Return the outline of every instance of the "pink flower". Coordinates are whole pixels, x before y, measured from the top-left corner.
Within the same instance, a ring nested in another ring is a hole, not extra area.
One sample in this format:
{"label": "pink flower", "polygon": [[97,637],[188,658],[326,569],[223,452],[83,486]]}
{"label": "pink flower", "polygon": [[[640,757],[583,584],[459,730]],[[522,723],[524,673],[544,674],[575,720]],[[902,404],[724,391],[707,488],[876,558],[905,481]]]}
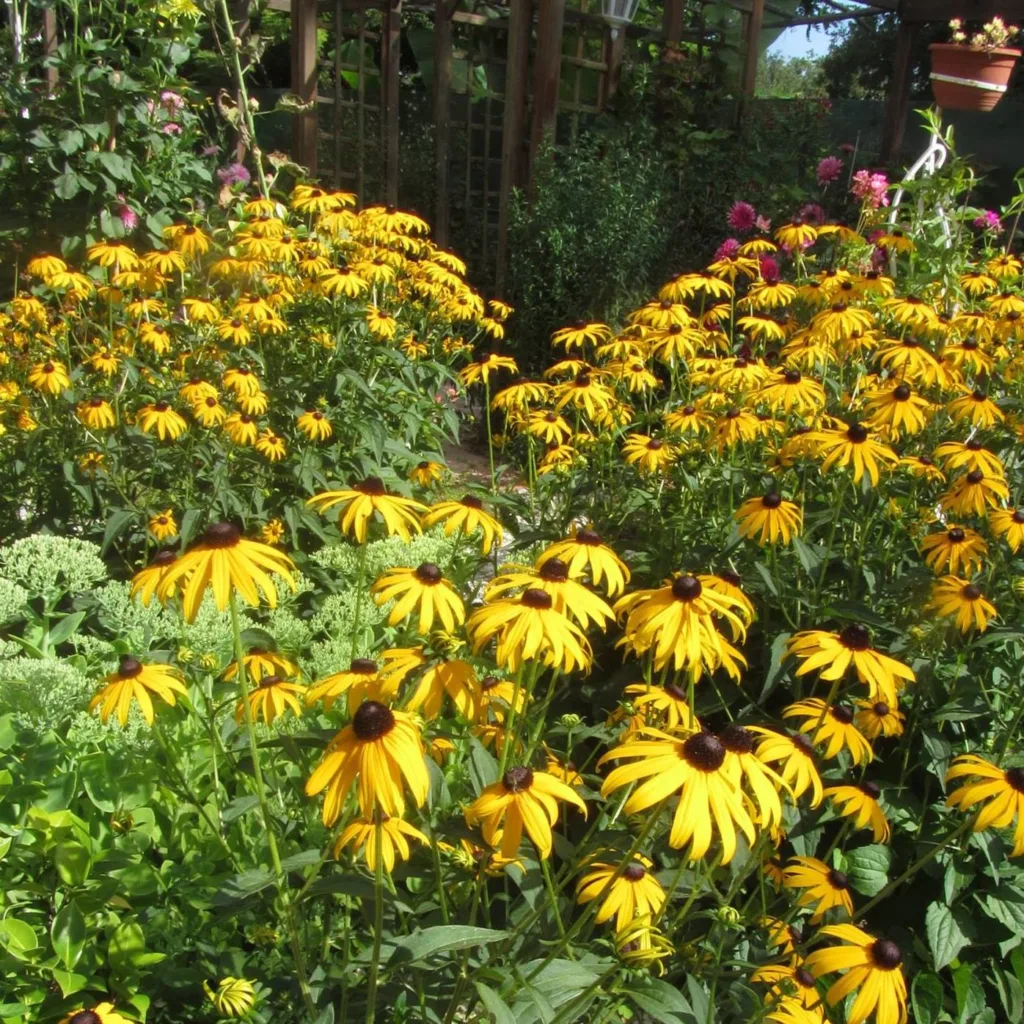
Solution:
{"label": "pink flower", "polygon": [[883,247],[875,247],[871,255],[871,263],[872,269],[877,270],[882,269],[888,260],[888,251]]}
{"label": "pink flower", "polygon": [[728,238],[723,241],[714,254],[714,261],[735,258],[738,253],[740,244],[738,240],[734,238]]}
{"label": "pink flower", "polygon": [[180,125],[175,122],[168,122],[162,126],[161,130],[164,134],[171,135],[173,134],[180,135],[182,130]]}
{"label": "pink flower", "polygon": [[856,151],[855,145],[847,142],[848,143],[842,143],[839,147],[840,151],[847,155],[852,154]]}
{"label": "pink flower", "polygon": [[758,230],[764,233],[767,233],[771,231],[771,219],[760,215],[756,219],[755,225]]}
{"label": "pink flower", "polygon": [[168,90],[164,90],[161,94],[160,101],[166,110],[168,114],[174,115],[178,113],[185,104],[184,100],[178,93]]}
{"label": "pink flower", "polygon": [[138,215],[132,207],[128,205],[127,201],[123,195],[119,193],[116,197],[117,203],[114,208],[114,214],[121,222],[126,232],[133,232],[138,225],[139,221]]}
{"label": "pink flower", "polygon": [[986,230],[998,233],[1004,229],[999,215],[994,211],[990,210],[986,210],[973,221],[973,226],[981,230]]}
{"label": "pink flower", "polygon": [[824,223],[826,218],[824,210],[820,205],[813,203],[807,203],[800,210],[798,216],[799,219],[815,227],[817,227]]}
{"label": "pink flower", "polygon": [[770,256],[764,255],[760,257],[760,271],[761,277],[767,284],[774,284],[778,282],[780,278],[780,269],[776,260]]}
{"label": "pink flower", "polygon": [[889,185],[886,175],[862,169],[854,174],[851,187],[851,193],[873,210],[877,210],[880,206],[889,206],[887,192]]}
{"label": "pink flower", "polygon": [[817,179],[820,187],[824,187],[838,179],[843,167],[843,161],[835,156],[827,156],[820,161],[817,166]]}
{"label": "pink flower", "polygon": [[742,201],[737,201],[732,205],[727,216],[727,222],[730,228],[742,234],[751,231],[756,224],[757,214],[755,208],[749,203]]}
{"label": "pink flower", "polygon": [[217,169],[217,176],[221,183],[230,186],[238,185],[247,186],[252,179],[247,169],[241,163],[235,162],[227,166]]}

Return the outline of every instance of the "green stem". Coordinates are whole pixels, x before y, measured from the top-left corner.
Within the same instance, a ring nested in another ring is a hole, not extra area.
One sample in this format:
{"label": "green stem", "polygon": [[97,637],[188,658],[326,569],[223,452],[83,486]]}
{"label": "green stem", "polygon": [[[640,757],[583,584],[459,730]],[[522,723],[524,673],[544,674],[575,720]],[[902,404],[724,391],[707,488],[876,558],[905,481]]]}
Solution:
{"label": "green stem", "polygon": [[484,412],[488,445],[489,462],[490,466],[491,488],[492,494],[496,493],[497,489],[496,484],[495,465],[493,439],[491,420],[490,394],[489,380],[485,374],[484,380],[485,398],[485,407]]}
{"label": "green stem", "polygon": [[381,848],[382,838],[382,822],[379,809],[375,814],[376,848],[377,855],[375,868],[374,887],[375,908],[373,949],[368,980],[366,1015],[365,1019],[368,1024],[374,1023],[383,927],[383,860]]}
{"label": "green stem", "polygon": [[[555,890],[547,858],[541,856],[540,864],[546,887],[550,904],[560,938],[564,940],[566,935],[565,928],[558,908],[557,893]],[[573,958],[571,950],[569,952],[570,958]]]}
{"label": "green stem", "polygon": [[365,574],[367,551],[367,545],[364,543],[359,546],[359,552],[357,556],[357,564],[354,617],[352,631],[352,639],[350,651],[350,661],[354,660],[361,626],[365,580]]}

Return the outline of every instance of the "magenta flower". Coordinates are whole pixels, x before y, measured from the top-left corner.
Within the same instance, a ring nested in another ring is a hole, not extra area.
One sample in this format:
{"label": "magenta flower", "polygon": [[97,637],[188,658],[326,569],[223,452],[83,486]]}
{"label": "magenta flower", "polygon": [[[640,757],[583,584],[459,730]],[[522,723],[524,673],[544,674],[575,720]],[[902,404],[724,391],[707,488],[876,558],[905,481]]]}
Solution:
{"label": "magenta flower", "polygon": [[184,107],[185,103],[184,99],[177,93],[169,90],[164,90],[161,94],[160,101],[169,115],[175,115]]}
{"label": "magenta flower", "polygon": [[230,186],[240,185],[244,187],[248,185],[251,180],[251,176],[245,167],[238,161],[217,170],[217,176],[221,183]]}
{"label": "magenta flower", "polygon": [[799,212],[798,217],[802,221],[815,227],[820,227],[826,220],[824,209],[818,204],[812,203],[808,203],[803,206]]}
{"label": "magenta flower", "polygon": [[1003,226],[1000,216],[994,211],[990,210],[986,210],[973,221],[973,226],[978,229],[991,231],[995,233],[999,233],[1003,230]]}
{"label": "magenta flower", "polygon": [[759,260],[760,264],[760,272],[762,280],[769,284],[774,284],[778,282],[780,278],[780,269],[778,263],[773,257],[766,255],[762,255]]}
{"label": "magenta flower", "polygon": [[876,210],[880,207],[890,205],[887,193],[889,185],[887,177],[881,173],[873,173],[863,169],[854,174],[851,187],[852,194],[866,204],[870,206],[872,210]]}
{"label": "magenta flower", "polygon": [[841,173],[843,166],[843,161],[839,158],[835,156],[827,156],[820,161],[817,166],[817,179],[820,187],[824,187],[838,179]]}
{"label": "magenta flower", "polygon": [[757,213],[752,205],[743,201],[737,201],[732,205],[727,216],[727,222],[730,228],[742,234],[747,233],[753,229],[756,223]]}
{"label": "magenta flower", "polygon": [[180,125],[175,122],[168,122],[162,126],[161,130],[164,134],[171,135],[180,135],[182,130]]}
{"label": "magenta flower", "polygon": [[714,254],[714,261],[725,259],[732,259],[737,256],[740,245],[739,241],[734,238],[728,238],[723,241]]}
{"label": "magenta flower", "polygon": [[138,214],[128,203],[124,196],[120,193],[116,195],[117,203],[114,208],[113,213],[121,222],[126,232],[133,232],[138,225],[139,221]]}

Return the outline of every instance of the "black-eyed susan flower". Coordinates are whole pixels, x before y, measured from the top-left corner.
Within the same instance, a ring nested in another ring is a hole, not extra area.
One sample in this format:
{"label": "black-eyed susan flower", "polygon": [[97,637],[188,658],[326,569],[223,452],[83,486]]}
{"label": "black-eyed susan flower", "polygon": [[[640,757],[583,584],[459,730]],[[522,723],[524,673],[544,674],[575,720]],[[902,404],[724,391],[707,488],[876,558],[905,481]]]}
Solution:
{"label": "black-eyed susan flower", "polygon": [[705,857],[716,831],[721,845],[721,864],[729,863],[735,854],[737,829],[753,844],[755,829],[733,774],[724,768],[727,751],[721,741],[709,732],[697,732],[685,738],[645,727],[638,736],[607,752],[599,761],[637,759],[613,768],[602,786],[602,795],[606,796],[625,785],[642,780],[623,806],[627,814],[637,813],[660,803],[675,793],[679,795],[669,836],[670,846],[678,849],[688,846],[687,859],[694,861]]}
{"label": "black-eyed susan flower", "polygon": [[629,465],[636,465],[642,475],[654,475],[667,469],[678,458],[678,452],[675,446],[662,440],[638,433],[629,434],[623,446],[624,461]]}
{"label": "black-eyed susan flower", "polygon": [[552,829],[558,818],[558,800],[575,806],[586,816],[586,806],[577,794],[566,784],[545,773],[522,765],[507,770],[499,781],[484,788],[478,797],[465,811],[466,822],[471,826],[480,824],[485,841],[499,850],[503,858],[514,859],[518,855],[524,829],[534,844],[541,859],[546,860],[550,855],[552,847]]}
{"label": "black-eyed susan flower", "polygon": [[285,533],[285,524],[280,518],[272,518],[261,527],[260,538],[263,543],[274,545],[280,543]]}
{"label": "black-eyed susan flower", "polygon": [[891,448],[872,439],[868,427],[860,423],[854,423],[845,429],[831,429],[819,431],[813,434],[811,442],[816,456],[823,459],[821,469],[822,473],[826,473],[833,468],[852,467],[854,483],[859,483],[862,477],[867,474],[873,486],[877,486],[880,476],[880,466],[894,466],[900,459]]}
{"label": "black-eyed susan flower", "polygon": [[826,707],[825,702],[818,698],[810,698],[785,707],[782,717],[804,719],[798,727],[800,732],[809,736],[814,744],[825,745],[824,758],[835,758],[843,748],[848,751],[855,766],[866,763],[873,759],[873,752],[870,745],[854,724],[854,710],[843,704]]}
{"label": "black-eyed susan flower", "polygon": [[972,831],[979,832],[992,828],[1007,828],[1017,820],[1011,857],[1024,856],[1024,769],[1017,767],[1003,769],[974,754],[967,754],[956,757],[946,775],[947,784],[955,779],[969,778],[968,782],[949,794],[946,804],[967,812],[980,803],[984,804],[972,823]]}
{"label": "black-eyed susan flower", "polygon": [[552,594],[531,586],[515,598],[503,599],[482,606],[471,613],[466,625],[476,653],[492,640],[496,641],[496,660],[499,665],[515,672],[524,661],[538,659],[550,667],[557,667],[568,673],[578,669],[588,669],[592,658],[590,645],[580,628],[564,614],[555,609]]}
{"label": "black-eyed susan flower", "polygon": [[630,578],[630,572],[623,561],[603,541],[600,535],[588,525],[576,528],[572,536],[549,545],[537,560],[537,568],[541,569],[549,559],[559,559],[567,565],[570,577],[578,577],[587,571],[594,586],[604,586],[609,597],[613,597],[622,592]]}
{"label": "black-eyed susan flower", "polygon": [[506,596],[511,592],[534,588],[547,592],[552,596],[554,609],[567,616],[586,631],[592,623],[603,629],[614,619],[614,613],[604,600],[577,581],[571,578],[568,565],[560,559],[548,558],[535,569],[512,570],[494,578],[485,589],[485,601],[492,602]]}
{"label": "black-eyed susan flower", "polygon": [[211,299],[198,296],[182,298],[182,306],[189,321],[197,323],[216,323],[220,318],[220,310],[216,302]]}
{"label": "black-eyed susan flower", "polygon": [[87,247],[87,258],[105,268],[118,268],[128,270],[136,268],[139,264],[139,257],[126,243],[107,240],[103,240]]}
{"label": "black-eyed susan flower", "polygon": [[875,938],[853,924],[828,925],[821,929],[822,936],[838,939],[843,944],[813,951],[806,959],[805,966],[816,978],[839,971],[847,972],[827,990],[826,999],[830,1005],[838,1004],[853,992],[857,994],[846,1016],[847,1024],[863,1024],[874,1011],[876,1024],[907,1024],[907,986],[901,967],[903,957],[900,948],[891,940]]}
{"label": "black-eyed susan flower", "polygon": [[389,535],[397,535],[407,542],[411,540],[411,532],[421,533],[419,515],[427,511],[427,507],[419,502],[389,493],[379,477],[368,477],[348,488],[335,491],[327,491],[308,499],[307,503],[321,513],[340,504],[339,527],[343,533],[354,536],[359,544],[365,543],[369,523],[375,514],[380,514]]}
{"label": "black-eyed susan flower", "polygon": [[440,712],[445,695],[449,697],[459,713],[469,720],[477,717],[481,693],[481,688],[474,669],[468,662],[460,659],[445,659],[426,669],[410,693],[406,705],[410,711],[418,711],[428,720],[436,718]]}
{"label": "black-eyed susan flower", "polygon": [[401,567],[388,570],[373,585],[371,590],[378,605],[395,602],[387,620],[389,625],[395,625],[414,613],[418,613],[417,632],[421,635],[428,636],[434,626],[435,616],[447,631],[451,632],[465,621],[465,608],[461,598],[450,581],[445,579],[439,567],[432,563],[423,563],[416,568]]}
{"label": "black-eyed susan flower", "polygon": [[818,238],[818,229],[800,218],[795,218],[788,223],[779,227],[775,232],[775,238],[778,243],[794,250],[799,250],[812,244]]}
{"label": "black-eyed susan flower", "polygon": [[44,394],[57,395],[70,387],[70,378],[66,367],[61,361],[49,360],[32,366],[28,374],[28,382],[32,388]]}
{"label": "black-eyed susan flower", "polygon": [[716,735],[727,752],[722,770],[732,776],[737,787],[742,789],[745,784],[751,794],[748,798],[757,813],[754,823],[763,829],[776,830],[782,825],[781,791],[789,791],[788,784],[774,771],[760,760],[756,754],[757,736],[750,730],[736,723],[731,723]]}
{"label": "black-eyed susan flower", "polygon": [[860,623],[852,623],[837,634],[819,630],[803,631],[794,635],[787,643],[787,652],[802,661],[796,672],[797,677],[817,670],[823,680],[831,682],[842,678],[849,668],[853,667],[860,681],[869,687],[869,694],[872,699],[880,699],[894,707],[897,703],[897,693],[906,683],[915,681],[916,676],[911,668],[873,648],[870,631]]}
{"label": "black-eyed susan flower", "polygon": [[651,712],[659,725],[663,725],[670,730],[681,728],[693,731],[701,727],[687,701],[688,694],[674,683],[667,682],[663,685],[654,685],[640,682],[627,685],[624,690],[632,706],[650,723],[652,717]]}
{"label": "black-eyed susan flower", "polygon": [[788,963],[778,964],[768,964],[758,968],[750,976],[750,981],[768,986],[764,1002],[774,1004],[794,1000],[804,1007],[811,1008],[820,1005],[821,999],[815,979],[803,965],[802,957],[794,956]]}
{"label": "black-eyed susan flower", "polygon": [[327,440],[333,435],[333,428],[330,420],[325,413],[316,409],[306,409],[297,419],[297,426],[311,441],[320,441]]}
{"label": "black-eyed susan flower", "polygon": [[483,555],[489,554],[495,542],[500,545],[504,534],[503,526],[495,517],[483,510],[483,501],[474,495],[467,494],[460,500],[442,501],[430,507],[423,515],[423,525],[428,528],[438,523],[444,523],[445,536],[451,536],[457,532],[469,537],[479,530],[481,538],[481,551]]}
{"label": "black-eyed susan flower", "polygon": [[855,721],[858,727],[865,736],[873,740],[881,737],[902,736],[905,717],[897,708],[882,701],[872,701],[858,700],[854,702],[859,710],[855,715]]}
{"label": "black-eyed susan flower", "polygon": [[235,412],[228,415],[223,424],[225,432],[233,443],[245,446],[254,446],[259,436],[259,426],[253,418],[242,413]]}
{"label": "black-eyed susan flower", "polygon": [[209,526],[198,541],[168,568],[157,589],[157,596],[165,603],[181,588],[184,615],[187,621],[193,622],[207,588],[211,590],[218,609],[222,611],[227,608],[232,595],[237,593],[248,605],[259,606],[261,595],[271,607],[277,607],[278,593],[272,575],[280,576],[293,590],[295,586],[293,575],[294,564],[285,554],[263,543],[245,538],[233,523],[221,522]]}
{"label": "black-eyed susan flower", "polygon": [[597,345],[611,336],[611,329],[605,324],[597,322],[578,321],[572,325],[560,329],[554,332],[551,340],[552,346],[561,346],[568,352],[575,348],[582,349],[588,344]]}
{"label": "black-eyed susan flower", "polygon": [[188,404],[193,405],[207,398],[218,399],[218,391],[214,385],[199,377],[194,377],[179,388],[179,395]]}
{"label": "black-eyed susan flower", "polygon": [[742,605],[737,599],[713,589],[703,575],[680,574],[661,588],[640,591],[620,597],[615,606],[616,616],[626,616],[624,635],[618,644],[628,646],[639,656],[651,650],[657,671],[672,663],[676,671],[685,669],[693,680],[699,678],[703,671],[711,673],[721,666],[735,678],[739,677],[739,666],[746,663],[742,655],[726,641],[715,624],[716,617],[734,628],[738,636],[745,636],[746,624],[736,610]]}
{"label": "black-eyed susan flower", "polygon": [[223,384],[237,396],[246,395],[254,395],[262,390],[258,376],[252,370],[245,366],[234,368],[228,368],[224,373],[222,378]]}
{"label": "black-eyed susan flower", "polygon": [[[252,647],[243,655],[242,662],[249,680],[256,684],[269,675],[277,675],[281,677],[290,678],[298,675],[299,669],[295,663],[279,652],[260,647]],[[224,681],[229,681],[237,676],[238,666],[237,661],[232,661],[225,669],[221,676]]]}
{"label": "black-eyed susan flower", "polygon": [[176,696],[187,696],[187,690],[182,680],[180,672],[172,666],[156,663],[145,664],[131,656],[123,656],[120,661],[118,669],[105,677],[104,686],[91,700],[89,706],[90,713],[99,705],[101,719],[104,723],[115,713],[122,726],[126,725],[132,701],[137,703],[147,723],[152,725],[154,719],[153,694],[170,706],[176,705]]}
{"label": "black-eyed susan flower", "polygon": [[988,516],[989,527],[995,537],[1005,540],[1011,551],[1016,553],[1024,543],[1024,507],[1015,509],[993,509]]}
{"label": "black-eyed susan flower", "polygon": [[149,433],[155,431],[161,441],[168,439],[175,440],[187,430],[187,424],[183,417],[178,413],[165,401],[143,405],[139,410],[137,420],[139,427],[143,433]]}
{"label": "black-eyed susan flower", "polygon": [[652,332],[650,339],[650,355],[670,366],[678,362],[691,360],[704,340],[703,335],[699,329],[685,326],[679,323],[673,323],[663,329]]}
{"label": "black-eyed susan flower", "polygon": [[[248,701],[250,712],[254,720],[262,719],[268,726],[288,709],[297,717],[302,715],[302,705],[300,701],[306,689],[303,685],[272,674],[263,676],[249,692]],[[241,723],[246,717],[245,700],[239,700],[236,706],[235,715],[236,723]]]}
{"label": "black-eyed susan flower", "polygon": [[381,814],[380,826],[370,817],[359,818],[348,824],[336,841],[333,852],[334,857],[338,858],[344,848],[350,847],[357,856],[361,852],[369,869],[375,872],[379,858],[387,872],[393,872],[396,857],[407,861],[411,855],[409,840],[428,845],[431,841],[424,833],[399,817]]}
{"label": "black-eyed susan flower", "polygon": [[812,744],[809,738],[800,732],[793,736],[762,727],[748,726],[748,730],[761,736],[756,749],[756,758],[768,764],[782,764],[777,774],[790,788],[795,799],[811,790],[811,808],[817,807],[822,801],[822,786],[821,779],[814,761]]}
{"label": "black-eyed susan flower", "polygon": [[714,423],[714,417],[706,411],[695,405],[687,405],[676,409],[665,415],[664,420],[666,428],[673,432],[685,435],[690,434],[699,435],[710,430]]}
{"label": "black-eyed susan flower", "polygon": [[989,396],[987,392],[979,388],[971,390],[964,388],[965,393],[945,405],[945,411],[955,420],[959,422],[965,421],[980,429],[990,429],[1005,419],[1005,413]]}
{"label": "black-eyed susan flower", "polygon": [[60,1020],[58,1024],[133,1024],[129,1019],[117,1013],[114,1008],[114,1004],[108,1001],[104,1001],[87,1008],[83,1006],[76,1010],[71,1011]]}
{"label": "black-eyed susan flower", "polygon": [[429,790],[429,777],[425,761],[425,753],[419,729],[406,713],[391,710],[379,702],[367,700],[355,711],[351,724],[342,729],[329,744],[322,761],[312,774],[305,787],[307,796],[314,796],[326,789],[322,815],[323,823],[329,827],[337,820],[350,789],[356,784],[358,801],[362,814],[368,818],[377,809],[390,816],[401,816],[406,807],[405,786],[409,790],[415,806],[423,806]]}
{"label": "black-eyed susan flower", "polygon": [[647,915],[658,916],[666,900],[666,893],[652,873],[652,862],[642,855],[634,854],[632,860],[621,871],[618,864],[595,860],[589,864],[584,875],[577,885],[577,903],[582,905],[604,896],[594,920],[598,925],[614,918],[616,931],[621,931],[638,916]]}
{"label": "black-eyed susan flower", "polygon": [[891,388],[884,388],[868,392],[864,397],[867,416],[865,425],[893,440],[898,440],[902,434],[917,434],[927,426],[927,418],[933,408],[930,402],[915,393],[909,384],[902,382]]}
{"label": "black-eyed susan flower", "polygon": [[76,408],[76,414],[81,422],[91,430],[112,429],[116,424],[116,417],[113,409],[109,402],[102,398],[97,396],[82,402]]}
{"label": "black-eyed susan flower", "polygon": [[614,394],[591,373],[581,372],[571,381],[557,386],[556,393],[555,413],[569,406],[583,411],[592,419],[609,411],[614,399]]}
{"label": "black-eyed susan flower", "polygon": [[943,618],[955,618],[956,625],[962,633],[969,633],[972,629],[983,633],[988,627],[989,621],[998,615],[997,609],[985,596],[980,586],[968,580],[952,575],[940,577],[932,586],[931,599],[925,607]]}
{"label": "black-eyed susan flower", "polygon": [[322,699],[325,710],[329,711],[340,696],[347,696],[348,713],[352,716],[365,699],[386,703],[394,698],[401,680],[385,679],[381,674],[377,662],[371,659],[358,658],[352,660],[348,669],[327,676],[309,688],[305,694],[306,704],[310,706]]}
{"label": "black-eyed susan flower", "polygon": [[814,912],[810,920],[815,923],[820,921],[828,911],[834,908],[842,908],[848,918],[853,916],[853,906],[846,874],[830,867],[825,863],[813,857],[794,857],[784,871],[784,887],[803,890],[797,901],[798,906],[814,907]]}
{"label": "black-eyed susan flower", "polygon": [[874,317],[868,310],[855,306],[844,300],[835,302],[815,315],[810,326],[811,333],[832,344],[840,343],[859,333],[863,334],[869,332],[874,325]]}
{"label": "black-eyed susan flower", "polygon": [[773,491],[762,496],[745,500],[734,514],[740,536],[754,540],[762,546],[774,544],[778,542],[788,545],[794,536],[798,536],[802,529],[803,515],[799,506]]}
{"label": "black-eyed susan flower", "polygon": [[854,785],[844,785],[826,788],[823,793],[825,797],[831,799],[837,812],[852,821],[856,828],[871,827],[875,843],[888,843],[891,835],[890,825],[879,803],[881,790],[875,783],[866,780]]}
{"label": "black-eyed susan flower", "polygon": [[573,431],[568,421],[553,411],[536,411],[530,413],[526,426],[526,432],[531,436],[539,438],[547,444],[565,442],[572,436]]}
{"label": "black-eyed susan flower", "polygon": [[940,443],[935,450],[935,456],[942,463],[944,468],[950,470],[979,470],[988,476],[1000,478],[1005,477],[1005,468],[1001,459],[993,453],[989,451],[976,439],[972,438],[966,442],[950,441]]}
{"label": "black-eyed susan flower", "polygon": [[779,949],[782,954],[793,954],[796,946],[801,945],[805,939],[800,927],[794,923],[788,923],[777,918],[769,916],[761,919],[759,924],[767,933],[767,946],[772,949]]}
{"label": "black-eyed susan flower", "polygon": [[674,955],[676,950],[670,938],[663,933],[655,924],[652,915],[646,914],[637,917],[623,928],[615,933],[614,939],[616,952],[621,960],[627,965],[634,968],[653,968],[660,977],[666,972],[662,961]]}
{"label": "black-eyed susan flower", "polygon": [[210,248],[210,238],[200,229],[194,225],[188,224],[174,224],[163,229],[163,237],[170,242],[172,246],[188,258],[204,255]]}
{"label": "black-eyed susan flower", "polygon": [[247,979],[228,976],[220,980],[215,990],[205,981],[202,986],[218,1015],[229,1018],[242,1017],[247,1015],[255,1005],[256,993],[253,985]]}
{"label": "black-eyed susan flower", "polygon": [[545,766],[545,771],[553,777],[575,789],[583,788],[586,782],[573,761],[562,762],[552,751],[546,749]]}
{"label": "black-eyed susan flower", "polygon": [[788,368],[769,380],[752,396],[754,401],[763,401],[775,412],[814,414],[825,406],[825,394],[822,385],[812,378],[804,376],[796,368]]}
{"label": "black-eyed susan flower", "polygon": [[969,297],[976,298],[983,296],[995,290],[998,286],[996,279],[983,271],[978,269],[973,269],[959,276],[959,285]]}
{"label": "black-eyed susan flower", "polygon": [[177,560],[177,554],[171,550],[162,550],[157,553],[149,564],[134,575],[131,584],[130,595],[133,599],[138,598],[144,607],[148,606],[167,570]]}
{"label": "black-eyed susan flower", "polygon": [[950,524],[946,530],[931,534],[923,538],[920,545],[925,562],[936,574],[947,573],[957,575],[962,568],[964,573],[969,576],[979,571],[987,551],[987,545],[981,535],[968,527]]}
{"label": "black-eyed susan flower", "polygon": [[157,541],[162,541],[175,536],[179,530],[171,508],[163,512],[154,515],[149,519],[148,526],[150,532]]}
{"label": "black-eyed susan flower", "polygon": [[518,374],[518,365],[512,357],[502,355],[493,351],[485,354],[476,361],[469,363],[459,371],[460,380],[468,387],[478,383],[489,385],[492,377],[502,370]]}
{"label": "black-eyed susan flower", "polygon": [[256,451],[271,462],[277,462],[284,458],[287,450],[284,439],[267,428],[260,434],[255,445]]}
{"label": "black-eyed susan flower", "polygon": [[495,676],[488,676],[480,681],[480,690],[478,710],[478,717],[483,722],[493,718],[501,723],[514,702],[517,715],[521,714],[530,698],[525,689],[521,687],[517,690],[513,681]]}
{"label": "black-eyed susan flower", "polygon": [[430,460],[422,460],[413,467],[409,474],[409,479],[420,487],[427,488],[442,479],[446,468],[444,464]]}
{"label": "black-eyed susan flower", "polygon": [[216,397],[207,396],[193,405],[192,412],[194,417],[200,425],[206,428],[213,428],[223,423],[227,417],[227,410],[221,405]]}
{"label": "black-eyed susan flower", "polygon": [[958,516],[972,516],[983,517],[991,506],[993,508],[1009,498],[1009,489],[1004,477],[988,475],[979,469],[974,469],[952,481],[949,488],[939,499],[939,505],[943,510]]}

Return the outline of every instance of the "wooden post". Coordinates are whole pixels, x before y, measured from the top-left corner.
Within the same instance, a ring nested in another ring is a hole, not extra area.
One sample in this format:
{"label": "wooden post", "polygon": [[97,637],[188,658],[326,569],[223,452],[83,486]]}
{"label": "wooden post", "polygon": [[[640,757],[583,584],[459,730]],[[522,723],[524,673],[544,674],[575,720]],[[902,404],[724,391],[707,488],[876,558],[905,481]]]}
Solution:
{"label": "wooden post", "polygon": [[752,0],[752,8],[747,20],[746,31],[746,43],[740,101],[738,111],[738,122],[742,121],[755,94],[760,42],[766,0]]}
{"label": "wooden post", "polygon": [[[54,8],[48,7],[43,9],[43,48],[44,56],[50,56],[56,52],[58,45],[56,12]],[[55,67],[46,67],[45,76],[48,95],[52,96],[55,92],[58,81],[58,73]]]}
{"label": "wooden post", "polygon": [[666,45],[678,45],[681,39],[683,29],[685,0],[665,0],[663,20],[663,31]]}
{"label": "wooden post", "polygon": [[557,120],[565,7],[565,0],[538,0],[537,41],[534,70],[533,105],[533,118],[530,153],[530,175],[532,184],[536,156],[549,132],[554,139]]}
{"label": "wooden post", "polygon": [[435,196],[434,235],[436,244],[442,248],[447,246],[449,212],[448,189],[448,176],[450,125],[450,102],[452,35],[451,9],[448,0],[435,0],[434,37],[433,108],[435,142]]}
{"label": "wooden post", "polygon": [[600,104],[603,109],[614,97],[620,83],[622,64],[627,36],[625,27],[607,27],[605,34],[603,49],[603,59],[606,66],[606,71],[602,79],[602,91]]}
{"label": "wooden post", "polygon": [[401,35],[401,0],[390,0],[382,27],[382,119],[384,130],[385,195],[387,206],[397,206],[399,182],[399,102]]}
{"label": "wooden post", "polygon": [[[230,6],[233,29],[236,38],[240,40],[242,47],[248,42],[251,29],[250,23],[249,0],[232,0]],[[241,131],[236,134],[235,151],[235,160],[240,163],[244,162],[246,154],[246,149]],[[241,108],[242,102],[241,95],[236,92],[236,102]]]}
{"label": "wooden post", "polygon": [[496,256],[496,288],[498,295],[504,295],[506,282],[509,209],[512,190],[523,182],[524,134],[525,130],[529,44],[533,19],[532,0],[519,0],[510,5],[508,28],[506,74],[504,90],[504,112],[503,116],[498,245]]}
{"label": "wooden post", "polygon": [[317,113],[317,60],[318,50],[316,37],[317,21],[317,0],[292,0],[291,7],[292,69],[292,91],[304,103],[313,103],[311,109],[296,114],[294,124],[294,148],[296,162],[308,168],[310,175],[315,177],[317,173],[318,120]]}
{"label": "wooden post", "polygon": [[892,75],[887,98],[880,158],[884,164],[894,161],[898,155],[902,145],[909,105],[912,54],[918,30],[918,25],[900,20]]}

